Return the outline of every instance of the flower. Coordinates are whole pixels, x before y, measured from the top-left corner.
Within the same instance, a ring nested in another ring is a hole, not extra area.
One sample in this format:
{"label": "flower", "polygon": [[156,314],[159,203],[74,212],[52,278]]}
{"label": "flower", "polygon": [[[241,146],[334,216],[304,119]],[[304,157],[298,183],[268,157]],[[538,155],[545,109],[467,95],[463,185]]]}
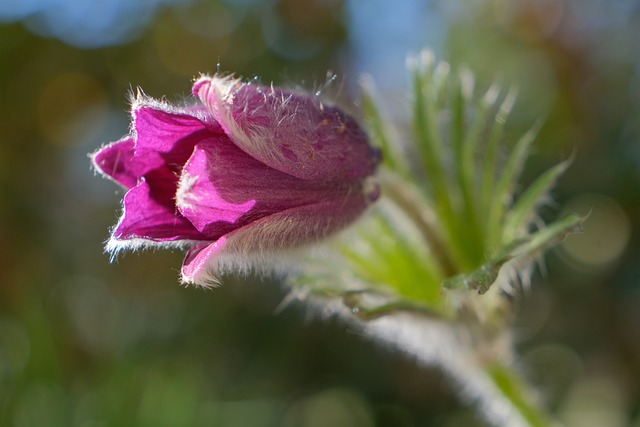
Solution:
{"label": "flower", "polygon": [[182,282],[207,285],[224,266],[242,264],[242,259],[262,259],[273,253],[313,243],[341,229],[356,219],[379,195],[379,187],[373,176],[381,157],[379,150],[371,146],[366,135],[354,118],[335,107],[324,104],[318,97],[255,84],[247,84],[233,78],[203,76],[194,83],[193,93],[200,100],[196,105],[177,107],[138,94],[132,105],[132,129],[129,135],[98,150],[92,157],[96,169],[125,188],[122,214],[107,245],[109,251],[150,246],[189,246],[182,270]]}

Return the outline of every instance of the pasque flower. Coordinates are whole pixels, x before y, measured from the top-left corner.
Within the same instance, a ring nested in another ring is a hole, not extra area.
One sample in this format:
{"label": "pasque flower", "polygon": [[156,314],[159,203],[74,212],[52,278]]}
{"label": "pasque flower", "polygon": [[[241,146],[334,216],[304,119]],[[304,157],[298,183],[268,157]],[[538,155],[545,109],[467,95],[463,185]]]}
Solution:
{"label": "pasque flower", "polygon": [[193,92],[199,102],[194,106],[177,107],[138,94],[132,105],[132,127],[129,135],[98,150],[92,157],[97,170],[126,188],[123,212],[107,246],[110,251],[145,246],[189,246],[182,270],[182,281],[205,284],[225,265],[237,263],[239,259],[261,259],[272,253],[310,244],[346,226],[359,216],[379,196],[379,188],[372,175],[380,161],[380,152],[370,145],[367,136],[354,119],[337,108],[323,103],[318,97],[255,84],[247,84],[233,78],[203,76],[194,84]]}

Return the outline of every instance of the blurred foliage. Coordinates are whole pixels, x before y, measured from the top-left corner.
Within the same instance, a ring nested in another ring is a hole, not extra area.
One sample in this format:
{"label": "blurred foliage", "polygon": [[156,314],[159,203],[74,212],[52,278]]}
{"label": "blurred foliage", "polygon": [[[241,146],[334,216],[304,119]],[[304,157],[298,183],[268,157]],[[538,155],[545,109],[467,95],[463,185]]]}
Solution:
{"label": "blurred foliage", "polygon": [[[317,265],[302,282],[305,287],[311,285],[317,293],[342,294],[353,303],[356,293],[362,295],[371,292],[388,294],[392,306],[422,307],[430,313],[450,320],[470,316],[469,309],[461,317],[454,300],[463,295],[473,301],[478,310],[471,316],[475,322],[491,317],[488,313],[503,305],[502,299],[483,296],[493,285],[514,297],[520,284],[529,282],[532,269],[530,265],[549,248],[564,240],[567,235],[580,231],[583,218],[574,214],[547,224],[540,220],[538,210],[550,200],[549,193],[570,162],[566,160],[546,170],[531,184],[523,185],[519,180],[531,153],[540,125],[536,124],[519,136],[511,134],[508,121],[516,100],[515,90],[504,91],[496,84],[478,91],[475,77],[469,69],[454,69],[445,61],[437,61],[430,49],[408,58],[411,81],[411,131],[402,133],[406,139],[398,139],[401,132],[382,111],[386,105],[378,95],[373,80],[363,78],[362,108],[373,143],[380,147],[384,161],[378,176],[382,190],[382,198],[372,213],[342,239],[336,239],[328,260],[315,254],[312,263]],[[509,271],[498,280],[500,270]],[[322,266],[328,264],[333,268],[323,271]],[[363,305],[359,309],[361,316],[366,310]]]}
{"label": "blurred foliage", "polygon": [[[284,294],[272,281],[232,280],[213,292],[176,287],[180,254],[153,253],[127,256],[110,265],[100,246],[117,215],[114,209],[120,197],[109,183],[91,176],[87,153],[127,132],[126,92],[139,84],[150,96],[180,99],[190,92],[190,79],[199,72],[233,71],[241,75],[312,87],[323,82],[326,70],[348,73],[350,56],[358,56],[344,0],[223,1],[203,0],[160,7],[152,21],[118,44],[86,51],[28,31],[39,23],[31,17],[13,22],[4,15],[0,27],[0,372],[0,426],[78,425],[369,426],[477,425],[437,372],[418,370],[414,364],[349,334],[342,325],[315,321],[304,307],[273,314]],[[640,7],[636,1],[473,0],[432,8],[446,23],[442,56],[455,64],[467,64],[486,84],[498,78],[519,88],[518,115],[512,117],[523,132],[534,117],[545,115],[534,165],[523,181],[530,182],[549,165],[576,156],[554,195],[559,205],[592,212],[583,235],[571,238],[546,264],[547,275],[538,276],[520,311],[516,330],[527,373],[544,391],[550,407],[572,426],[640,424],[640,239],[637,232],[640,219],[640,60],[637,49]],[[391,105],[398,93],[387,93]]]}
{"label": "blurred foliage", "polygon": [[[546,264],[545,275],[534,284],[531,294],[522,305],[518,327],[521,352],[529,357],[527,364],[547,396],[549,403],[569,425],[638,425],[640,408],[640,267],[638,263],[640,208],[640,56],[634,46],[639,34],[640,4],[636,1],[602,2],[524,0],[515,2],[494,0],[473,3],[472,7],[459,13],[446,42],[452,63],[463,62],[487,80],[498,78],[519,87],[519,112],[523,118],[532,113],[545,115],[545,123],[540,133],[537,160],[557,162],[574,152],[575,160],[559,183],[555,196],[558,205],[579,213],[592,212],[582,235],[572,236]],[[594,393],[594,381],[602,385],[602,392]],[[569,262],[570,267],[562,267],[558,261]]]}
{"label": "blurred foliage", "polygon": [[520,181],[540,126],[535,124],[522,134],[511,134],[509,117],[517,100],[513,90],[504,91],[495,82],[487,89],[478,90],[475,77],[471,70],[452,68],[447,61],[437,61],[431,49],[407,59],[411,82],[411,126],[402,126],[406,140],[396,138],[402,132],[380,111],[386,106],[376,95],[373,81],[364,77],[362,106],[372,141],[381,148],[384,162],[377,174],[383,194],[370,214],[341,238],[337,238],[327,258],[314,253],[310,271],[303,278],[292,278],[293,286],[302,285],[300,293],[333,298],[335,304],[344,306],[345,316],[366,321],[363,329],[370,332],[374,340],[391,343],[429,366],[439,366],[454,383],[459,377],[467,392],[459,394],[493,425],[551,426],[555,425],[521,377],[520,367],[513,361],[510,325],[515,304],[521,300],[530,283],[534,263],[569,235],[581,231],[586,217],[572,214],[545,224],[537,212],[550,201],[549,193],[569,164],[569,159],[549,168],[530,184],[523,185]]}

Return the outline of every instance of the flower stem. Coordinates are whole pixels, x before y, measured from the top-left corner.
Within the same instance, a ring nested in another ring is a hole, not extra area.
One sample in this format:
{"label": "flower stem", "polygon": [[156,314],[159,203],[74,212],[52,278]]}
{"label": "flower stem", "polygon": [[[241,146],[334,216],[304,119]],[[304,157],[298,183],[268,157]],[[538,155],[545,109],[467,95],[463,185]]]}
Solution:
{"label": "flower stem", "polygon": [[392,173],[386,171],[380,174],[380,179],[385,196],[394,202],[413,222],[420,231],[423,237],[429,246],[436,261],[441,270],[440,272],[442,277],[448,277],[454,275],[458,270],[454,260],[442,236],[438,231],[435,214],[432,209],[428,204],[417,192],[412,190],[405,181],[396,176]]}
{"label": "flower stem", "polygon": [[550,419],[551,418],[536,405],[531,401],[533,400],[530,391],[526,386],[523,380],[512,370],[502,365],[497,364],[487,368],[487,373],[497,387],[519,413],[530,427],[544,427],[557,426],[558,424]]}

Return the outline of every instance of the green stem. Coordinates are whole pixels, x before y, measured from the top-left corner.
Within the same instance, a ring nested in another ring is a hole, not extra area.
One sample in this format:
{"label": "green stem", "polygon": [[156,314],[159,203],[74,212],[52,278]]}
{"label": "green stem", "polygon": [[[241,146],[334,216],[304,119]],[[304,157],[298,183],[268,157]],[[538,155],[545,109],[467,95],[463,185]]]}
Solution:
{"label": "green stem", "polygon": [[550,417],[547,413],[538,406],[532,397],[532,393],[518,374],[512,370],[502,365],[495,364],[485,369],[487,373],[493,382],[503,395],[520,414],[530,427],[549,427],[557,425]]}
{"label": "green stem", "polygon": [[439,272],[441,277],[447,277],[455,274],[459,270],[455,263],[451,253],[442,236],[438,230],[439,226],[436,221],[436,217],[431,208],[420,196],[416,191],[412,191],[411,186],[405,181],[395,176],[391,173],[380,173],[380,180],[382,184],[384,194],[398,206],[412,221],[419,230],[436,261],[439,267]]}
{"label": "green stem", "polygon": [[401,299],[371,307],[367,306],[362,302],[362,292],[348,292],[343,295],[343,303],[352,310],[352,314],[361,320],[368,321],[399,312],[412,312],[416,314],[438,319],[443,318],[443,314],[431,308],[424,305],[407,300]]}

